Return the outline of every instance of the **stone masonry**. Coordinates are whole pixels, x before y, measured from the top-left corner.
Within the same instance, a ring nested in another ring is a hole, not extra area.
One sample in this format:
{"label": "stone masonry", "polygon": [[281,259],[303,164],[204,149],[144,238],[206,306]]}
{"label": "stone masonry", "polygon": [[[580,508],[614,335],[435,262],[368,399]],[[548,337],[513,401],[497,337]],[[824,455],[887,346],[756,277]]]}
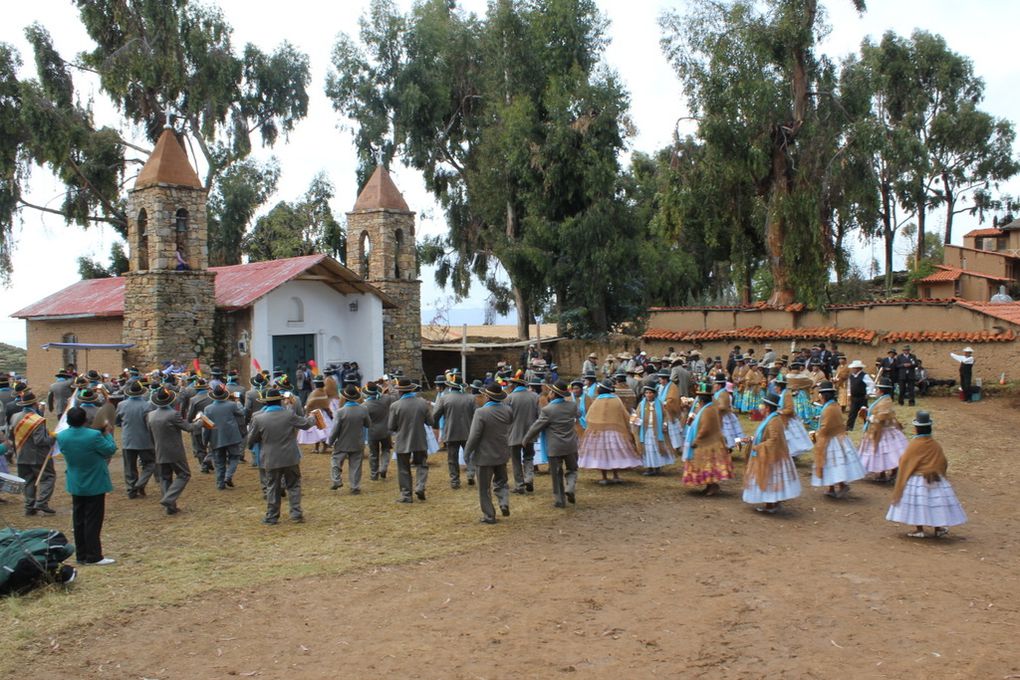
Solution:
{"label": "stone masonry", "polygon": [[124,342],[137,345],[125,352],[125,361],[142,369],[157,366],[166,361],[176,360],[189,364],[195,357],[206,363],[211,360],[214,349],[213,324],[215,311],[214,288],[214,274],[207,271],[150,271],[144,272],[131,272],[125,275],[125,301],[123,331]]}

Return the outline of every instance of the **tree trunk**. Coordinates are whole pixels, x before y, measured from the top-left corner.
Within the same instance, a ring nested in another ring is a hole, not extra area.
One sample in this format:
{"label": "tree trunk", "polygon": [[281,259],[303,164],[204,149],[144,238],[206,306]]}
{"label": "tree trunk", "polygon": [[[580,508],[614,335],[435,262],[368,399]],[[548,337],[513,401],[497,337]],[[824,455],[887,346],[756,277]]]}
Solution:
{"label": "tree trunk", "polygon": [[914,264],[917,271],[923,258],[926,230],[926,201],[923,193],[917,213],[917,246],[915,252]]}
{"label": "tree trunk", "polygon": [[528,340],[530,337],[530,308],[521,291],[517,286],[512,286],[512,290],[517,310],[517,331],[519,340]]}
{"label": "tree trunk", "polygon": [[[740,305],[750,305],[752,301],[752,277],[753,279],[752,269],[749,261],[746,261],[743,269],[740,294]],[[745,260],[749,260],[751,258],[745,258]]]}
{"label": "tree trunk", "polygon": [[886,296],[891,294],[893,279],[893,245],[894,233],[892,229],[892,219],[891,188],[888,182],[883,181],[880,186],[881,197],[882,201],[882,220],[883,226],[882,231],[884,242],[885,266],[885,290]]}
{"label": "tree trunk", "polygon": [[786,235],[786,220],[782,213],[782,202],[787,197],[789,190],[787,174],[787,161],[784,147],[777,138],[773,148],[772,173],[767,212],[766,233],[765,237],[770,269],[773,280],[773,291],[768,301],[768,306],[781,307],[793,303],[795,295],[790,280],[788,268],[783,253],[783,248]]}
{"label": "tree trunk", "polygon": [[944,238],[944,245],[950,245],[952,236],[952,232],[955,204],[955,196],[950,183],[946,174],[942,175],[944,187],[944,194],[946,205],[946,216]]}

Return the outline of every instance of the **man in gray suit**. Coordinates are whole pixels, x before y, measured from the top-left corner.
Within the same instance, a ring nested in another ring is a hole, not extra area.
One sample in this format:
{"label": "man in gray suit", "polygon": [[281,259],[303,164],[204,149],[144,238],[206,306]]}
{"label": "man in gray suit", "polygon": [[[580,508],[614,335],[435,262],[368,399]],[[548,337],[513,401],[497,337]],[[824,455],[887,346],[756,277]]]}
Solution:
{"label": "man in gray suit", "polygon": [[262,408],[262,403],[259,401],[261,393],[265,388],[265,377],[260,373],[254,373],[251,378],[251,388],[245,393],[244,404],[244,408],[246,419],[246,423],[250,423],[253,414]]}
{"label": "man in gray suit", "polygon": [[488,401],[475,411],[465,449],[465,457],[468,464],[476,469],[480,505],[483,515],[480,522],[493,525],[497,522],[491,494],[496,493],[502,515],[509,516],[509,493],[506,463],[510,457],[510,431],[512,423],[511,408],[505,403],[507,396],[497,383],[491,383],[481,391]]}
{"label": "man in gray suit", "polygon": [[175,515],[180,511],[176,503],[191,477],[181,432],[187,432],[193,434],[200,433],[203,427],[201,423],[187,423],[173,407],[176,396],[174,392],[162,387],[153,393],[150,398],[155,409],[146,414],[145,419],[154,447],[156,464],[163,495],[160,501],[167,515]]}
{"label": "man in gray suit", "polygon": [[414,492],[421,501],[426,500],[425,489],[428,474],[427,459],[427,446],[425,428],[431,419],[431,405],[426,401],[418,397],[416,390],[420,387],[404,377],[398,381],[397,391],[401,396],[389,407],[388,430],[395,434],[394,443],[398,468],[398,479],[401,495],[397,502],[402,503],[412,503],[412,464],[417,470],[417,478]]}
{"label": "man in gray suit", "polygon": [[368,439],[370,474],[370,479],[374,481],[380,478],[385,480],[390,460],[391,447],[390,433],[388,429],[389,408],[394,399],[390,393],[383,393],[382,389],[378,384],[371,382],[363,389],[364,401],[363,405],[367,411],[371,421],[371,425],[368,432]]}
{"label": "man in gray suit", "polygon": [[539,396],[528,389],[524,380],[514,377],[509,381],[514,387],[508,396],[506,402],[512,412],[512,424],[509,436],[509,442],[511,449],[511,458],[515,485],[513,492],[519,494],[534,491],[534,445],[524,443],[524,436],[533,423],[537,420],[539,412]]}
{"label": "man in gray suit", "polygon": [[[441,429],[441,439],[446,442],[448,469],[451,489],[460,489],[460,455],[469,434],[473,416],[476,409],[476,401],[474,395],[464,393],[464,383],[455,375],[447,384],[447,389],[442,400],[438,400],[433,412],[432,423]],[[467,466],[467,477],[469,486],[475,484],[475,472],[471,466]]]}
{"label": "man in gray suit", "polygon": [[230,398],[231,394],[225,384],[221,383],[213,388],[209,394],[211,402],[204,410],[204,415],[213,422],[214,428],[208,432],[210,453],[214,465],[217,490],[223,490],[234,487],[232,479],[241,458],[241,445],[244,439],[245,416],[243,406]]}
{"label": "man in gray suit", "polygon": [[366,430],[371,428],[372,422],[367,409],[357,402],[362,393],[356,385],[347,384],[341,392],[341,406],[334,415],[333,424],[326,443],[333,445],[332,463],[331,468],[332,490],[338,490],[342,485],[343,462],[349,461],[349,478],[352,495],[360,494],[360,487]]}
{"label": "man in gray suit", "polygon": [[145,488],[155,469],[155,456],[153,442],[145,418],[148,413],[156,408],[152,403],[145,398],[149,393],[143,381],[135,380],[127,385],[123,393],[127,398],[118,404],[115,422],[121,429],[121,444],[125,484],[128,498],[145,497]]}
{"label": "man in gray suit", "polygon": [[263,524],[272,525],[279,523],[281,492],[285,488],[289,503],[291,520],[298,523],[305,521],[301,505],[301,476],[299,464],[301,456],[296,437],[296,429],[305,430],[315,426],[315,418],[298,416],[292,409],[281,406],[283,395],[279,389],[268,389],[262,399],[264,407],[252,417],[247,441],[248,447],[253,450],[258,446],[257,458],[261,469],[265,471],[267,511],[263,520]]}
{"label": "man in gray suit", "polygon": [[[188,422],[192,422],[212,401],[210,396],[208,383],[202,378],[197,378],[194,384],[194,395],[189,399],[186,412],[182,410],[182,414]],[[200,466],[201,472],[207,474],[212,471],[213,467],[209,449],[208,434],[201,428],[192,435],[192,450]]]}
{"label": "man in gray suit", "polygon": [[57,380],[49,387],[49,393],[47,397],[47,404],[49,412],[61,416],[67,408],[67,405],[74,391],[74,386],[70,375],[64,370],[59,370],[55,376]]}
{"label": "man in gray suit", "polygon": [[548,456],[553,489],[555,507],[564,508],[567,501],[575,504],[575,490],[578,471],[578,441],[575,427],[577,420],[577,404],[570,397],[569,388],[565,382],[561,381],[548,387],[552,399],[540,412],[539,417],[526,433],[525,441],[532,444],[538,436],[543,438],[543,448]]}
{"label": "man in gray suit", "polygon": [[56,513],[48,504],[55,487],[56,473],[50,452],[56,439],[49,434],[45,420],[38,410],[38,400],[32,392],[25,390],[15,404],[22,409],[12,417],[10,429],[10,437],[13,441],[17,455],[17,475],[27,481],[23,491],[25,512],[25,516],[33,516],[40,512],[51,514]]}
{"label": "man in gray suit", "polygon": [[677,358],[673,363],[670,373],[670,380],[678,385],[679,391],[681,397],[687,397],[691,396],[691,386],[693,378],[692,373],[685,367],[683,358]]}

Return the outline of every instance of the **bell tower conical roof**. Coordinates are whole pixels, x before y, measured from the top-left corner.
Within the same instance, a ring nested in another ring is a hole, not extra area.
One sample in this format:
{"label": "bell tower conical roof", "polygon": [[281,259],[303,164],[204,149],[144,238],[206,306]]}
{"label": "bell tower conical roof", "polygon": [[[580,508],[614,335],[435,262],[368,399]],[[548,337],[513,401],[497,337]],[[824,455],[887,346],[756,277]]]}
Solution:
{"label": "bell tower conical roof", "polygon": [[407,204],[402,195],[393,182],[389,173],[382,164],[378,165],[359,195],[352,211],[381,210],[391,210],[405,212],[410,212]]}
{"label": "bell tower conical roof", "polygon": [[198,189],[204,189],[203,185],[188,159],[186,153],[173,130],[168,128],[163,131],[152,153],[136,179],[134,190],[161,184]]}

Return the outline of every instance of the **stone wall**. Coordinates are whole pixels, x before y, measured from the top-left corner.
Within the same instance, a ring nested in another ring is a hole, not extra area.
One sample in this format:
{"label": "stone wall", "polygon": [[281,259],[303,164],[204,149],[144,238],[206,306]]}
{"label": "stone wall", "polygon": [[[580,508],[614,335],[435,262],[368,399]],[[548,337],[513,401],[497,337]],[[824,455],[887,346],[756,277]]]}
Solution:
{"label": "stone wall", "polygon": [[[128,242],[131,271],[172,270],[177,266],[176,253],[179,240],[183,243],[182,255],[192,270],[204,270],[208,268],[208,238],[206,210],[207,193],[201,190],[160,185],[156,185],[129,192],[129,207]],[[187,211],[187,228],[178,239],[177,223],[177,213],[181,210]],[[144,225],[140,225],[140,217],[144,209]]]}
{"label": "stone wall", "polygon": [[421,301],[416,258],[414,213],[384,209],[373,209],[347,213],[347,266],[377,287],[397,304],[396,309],[384,309],[383,320],[384,353],[385,371],[399,369],[409,376],[422,376],[421,339]]}
{"label": "stone wall", "polygon": [[[64,352],[59,349],[44,350],[41,346],[48,342],[65,342],[65,337],[72,335],[78,343],[115,344],[122,342],[122,332],[123,322],[120,316],[88,319],[26,320],[27,362],[27,377],[29,385],[41,396],[47,392],[56,372],[64,366]],[[118,350],[95,350],[87,352],[78,349],[76,361],[79,372],[91,369],[112,375],[118,374],[127,364],[122,352]]]}
{"label": "stone wall", "polygon": [[125,312],[123,328],[123,342],[137,345],[126,352],[127,360],[142,370],[147,370],[168,361],[176,360],[189,364],[195,357],[206,364],[212,360],[215,344],[213,331],[214,313],[214,274],[206,271],[151,271],[125,274]]}
{"label": "stone wall", "polygon": [[[212,356],[212,364],[226,369],[238,369],[242,384],[248,385],[252,369],[251,362],[251,338],[252,334],[251,321],[251,308],[246,308],[228,313],[221,310],[216,311],[213,329],[214,349]],[[245,332],[248,340],[248,351],[243,354],[239,351],[238,342],[242,336]]]}

